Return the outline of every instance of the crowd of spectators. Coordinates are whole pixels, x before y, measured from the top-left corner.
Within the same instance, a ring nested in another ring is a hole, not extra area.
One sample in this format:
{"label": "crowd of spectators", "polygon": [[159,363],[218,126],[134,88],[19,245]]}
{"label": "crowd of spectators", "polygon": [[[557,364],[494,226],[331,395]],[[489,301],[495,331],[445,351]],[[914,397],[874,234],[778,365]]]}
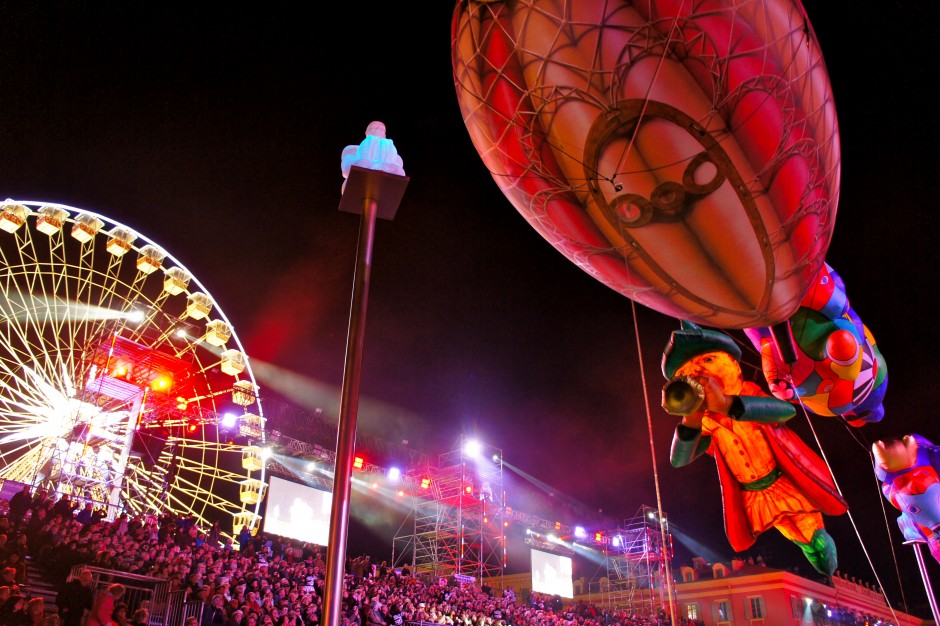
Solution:
{"label": "crowd of spectators", "polygon": [[[183,592],[190,603],[199,603],[201,617],[187,617],[186,626],[317,626],[321,620],[326,568],[324,548],[274,536],[242,534],[238,544],[223,535],[218,524],[200,529],[190,517],[172,514],[129,517],[126,513],[109,522],[89,505],[77,507],[65,497],[53,502],[42,489],[33,494],[26,488],[7,502],[0,500],[0,626],[27,624],[81,624],[84,614],[93,614],[95,622],[108,623],[98,614],[111,609],[113,624],[147,624],[147,606],[128,606],[121,601],[123,587],[113,584],[91,604],[90,586],[79,578],[66,582],[73,567],[81,564],[167,579],[171,591]],[[407,567],[396,569],[367,555],[347,559],[341,605],[342,626],[402,626],[413,623],[465,626],[659,626],[671,623],[664,611],[649,616],[607,611],[585,602],[572,602],[534,592],[520,599],[510,587],[498,594],[480,585],[415,576]],[[28,598],[26,567],[36,562],[59,588],[59,615],[45,616],[41,598]],[[103,596],[110,596],[107,610],[102,608]],[[690,623],[680,618],[680,626]]]}

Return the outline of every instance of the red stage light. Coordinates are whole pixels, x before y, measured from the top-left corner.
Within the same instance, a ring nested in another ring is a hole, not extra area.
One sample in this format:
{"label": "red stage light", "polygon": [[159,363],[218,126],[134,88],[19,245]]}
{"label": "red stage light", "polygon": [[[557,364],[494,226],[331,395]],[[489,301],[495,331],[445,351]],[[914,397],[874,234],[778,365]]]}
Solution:
{"label": "red stage light", "polygon": [[601,543],[603,540],[603,536],[601,532],[596,532],[594,537],[595,541],[596,542]]}
{"label": "red stage light", "polygon": [[362,469],[364,465],[364,460],[362,457],[356,456],[354,459],[353,467],[356,469]]}
{"label": "red stage light", "polygon": [[471,494],[472,492],[472,486],[468,485],[467,487],[466,485],[465,491],[467,494]]}
{"label": "red stage light", "polygon": [[423,478],[420,485],[422,489],[428,489],[430,484],[430,479],[428,478]]}
{"label": "red stage light", "polygon": [[189,422],[187,425],[187,432],[191,434],[195,433],[198,429],[199,426],[197,422]]}

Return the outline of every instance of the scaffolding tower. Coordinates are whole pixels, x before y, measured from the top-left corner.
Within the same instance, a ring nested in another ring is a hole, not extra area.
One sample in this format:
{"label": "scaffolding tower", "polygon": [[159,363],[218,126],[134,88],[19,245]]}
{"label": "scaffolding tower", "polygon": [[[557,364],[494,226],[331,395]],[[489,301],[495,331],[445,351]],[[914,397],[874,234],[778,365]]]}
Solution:
{"label": "scaffolding tower", "polygon": [[[67,435],[57,439],[50,437],[41,454],[42,463],[32,485],[50,489],[56,495],[69,495],[72,500],[106,508],[106,520],[113,520],[120,512],[120,497],[124,479],[133,461],[131,454],[136,431],[156,416],[164,423],[168,423],[178,411],[172,392],[174,383],[187,379],[191,374],[192,365],[185,360],[128,339],[115,332],[92,346],[83,357],[79,394],[63,418]],[[161,381],[164,386],[157,390],[156,381]]]}
{"label": "scaffolding tower", "polygon": [[622,526],[609,532],[610,541],[606,551],[608,590],[608,603],[612,608],[625,609],[632,613],[645,614],[655,613],[657,609],[669,605],[672,586],[668,584],[669,574],[668,565],[673,553],[671,536],[668,531],[668,522],[664,514],[661,525],[657,509],[644,505],[638,511],[634,517],[624,521]]}
{"label": "scaffolding tower", "polygon": [[502,576],[505,562],[505,546],[504,519],[506,511],[502,477],[502,451],[484,446],[477,452],[471,451],[472,439],[461,437],[458,447],[453,451],[440,455],[436,465],[430,464],[409,470],[408,481],[414,486],[414,505],[411,517],[411,533],[394,537],[393,560],[397,566],[410,562],[413,571],[443,578],[452,576],[466,582]]}

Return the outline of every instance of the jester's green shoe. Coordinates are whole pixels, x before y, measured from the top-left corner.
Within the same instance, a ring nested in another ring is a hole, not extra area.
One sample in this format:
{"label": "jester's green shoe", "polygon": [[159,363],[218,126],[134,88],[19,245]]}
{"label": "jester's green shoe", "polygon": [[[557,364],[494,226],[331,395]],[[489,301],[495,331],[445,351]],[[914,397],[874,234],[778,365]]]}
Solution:
{"label": "jester's green shoe", "polygon": [[803,543],[798,541],[794,541],[803,551],[808,560],[818,572],[831,576],[838,567],[836,548],[835,544],[831,536],[827,533],[825,529],[817,529],[813,535],[812,540],[808,543]]}

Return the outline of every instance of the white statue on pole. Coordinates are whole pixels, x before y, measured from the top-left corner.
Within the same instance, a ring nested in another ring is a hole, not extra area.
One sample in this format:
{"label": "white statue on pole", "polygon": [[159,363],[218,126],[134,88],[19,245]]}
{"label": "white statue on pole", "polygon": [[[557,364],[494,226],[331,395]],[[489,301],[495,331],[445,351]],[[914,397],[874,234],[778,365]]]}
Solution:
{"label": "white statue on pole", "polygon": [[342,151],[341,164],[342,174],[344,178],[343,189],[345,191],[345,184],[352,166],[382,171],[401,176],[405,175],[402,158],[399,156],[392,140],[386,137],[386,127],[382,122],[374,121],[367,126],[364,140],[358,145],[349,145]]}

